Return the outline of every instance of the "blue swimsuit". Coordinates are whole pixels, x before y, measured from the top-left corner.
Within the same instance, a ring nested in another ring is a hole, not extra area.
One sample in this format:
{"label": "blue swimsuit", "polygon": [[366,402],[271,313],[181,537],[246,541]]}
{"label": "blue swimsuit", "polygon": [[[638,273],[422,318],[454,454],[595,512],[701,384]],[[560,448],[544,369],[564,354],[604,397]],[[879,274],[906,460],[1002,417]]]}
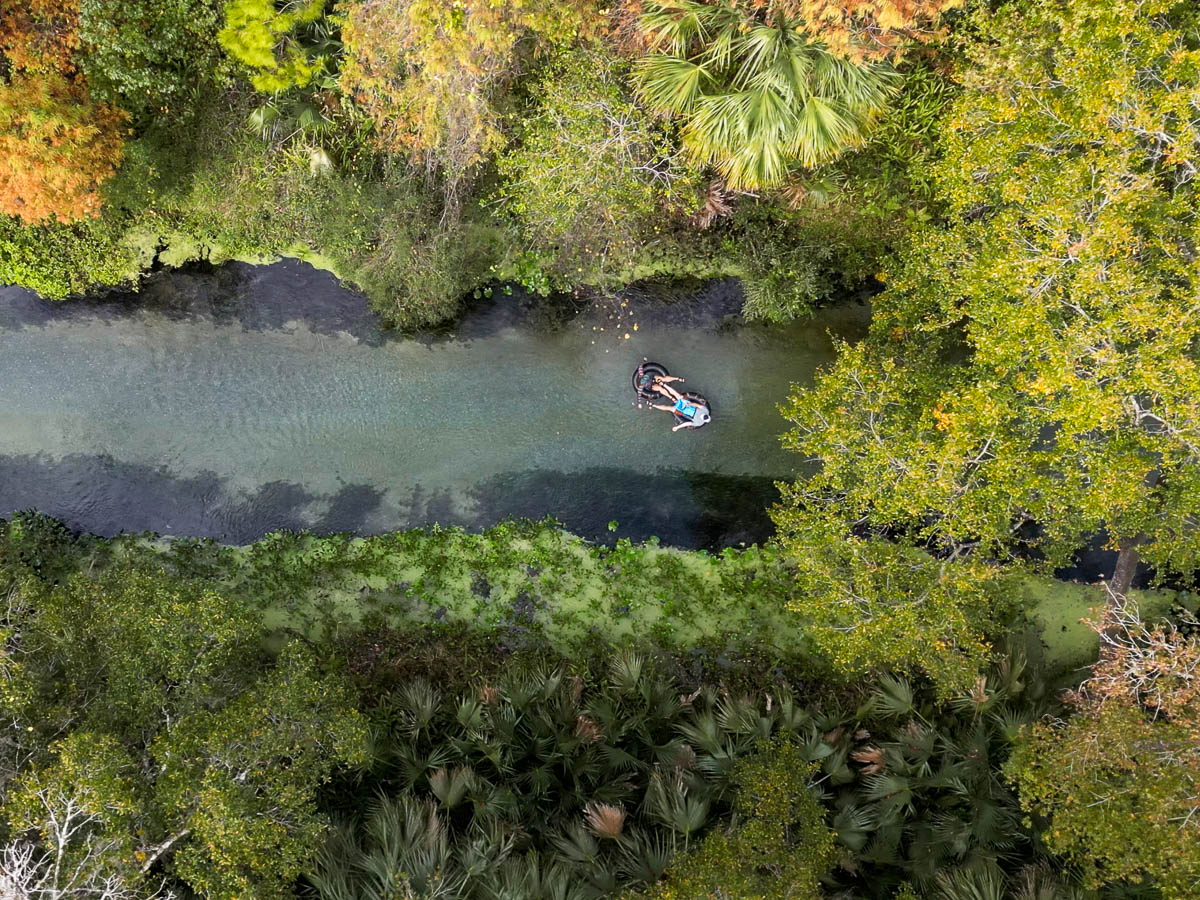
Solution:
{"label": "blue swimsuit", "polygon": [[698,407],[689,403],[685,398],[681,398],[675,402],[674,410],[690,422],[694,419],[698,411]]}

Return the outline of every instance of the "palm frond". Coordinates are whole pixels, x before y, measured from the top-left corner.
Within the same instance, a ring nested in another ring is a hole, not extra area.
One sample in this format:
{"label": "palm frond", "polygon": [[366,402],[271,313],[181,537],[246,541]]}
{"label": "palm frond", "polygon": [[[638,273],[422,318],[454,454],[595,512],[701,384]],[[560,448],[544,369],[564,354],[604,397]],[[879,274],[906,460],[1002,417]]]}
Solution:
{"label": "palm frond", "polygon": [[895,73],[881,64],[854,65],[808,39],[800,22],[778,14],[769,25],[733,5],[695,3],[690,0],[650,0],[640,22],[654,49],[635,66],[638,94],[653,108],[684,117],[685,148],[696,160],[716,165],[732,189],[755,189],[784,183],[795,161],[811,167],[861,143],[875,116],[884,108],[898,85]]}
{"label": "palm frond", "polygon": [[979,866],[961,867],[941,872],[936,877],[937,890],[934,896],[935,900],[1004,900],[1005,892],[1005,879],[1002,872],[994,865],[983,865]]}
{"label": "palm frond", "polygon": [[905,678],[884,674],[879,677],[879,686],[872,696],[873,711],[885,718],[900,718],[911,714],[915,711],[913,687]]}

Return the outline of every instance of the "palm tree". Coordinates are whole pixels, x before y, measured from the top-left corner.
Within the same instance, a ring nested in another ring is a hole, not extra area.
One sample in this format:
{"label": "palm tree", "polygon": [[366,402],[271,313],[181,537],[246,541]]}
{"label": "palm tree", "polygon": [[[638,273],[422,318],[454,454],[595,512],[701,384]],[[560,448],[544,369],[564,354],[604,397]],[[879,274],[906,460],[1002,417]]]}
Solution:
{"label": "palm tree", "polygon": [[768,24],[726,2],[714,6],[696,0],[650,0],[640,21],[653,50],[639,61],[636,72],[640,96],[653,107],[682,117],[684,148],[698,161],[715,165],[733,190],[753,190],[782,184],[795,161],[812,168],[861,143],[870,122],[883,109],[898,80],[893,70],[882,64],[857,65],[835,55],[804,33],[800,20],[779,14]]}
{"label": "palm tree", "polygon": [[829,755],[810,714],[784,689],[767,698],[734,696],[710,687],[685,696],[673,678],[645,657],[623,652],[611,658],[607,673],[591,684],[565,671],[517,668],[458,697],[417,678],[378,700],[371,772],[355,781],[360,791],[373,783],[379,794],[364,816],[361,802],[332,833],[309,878],[319,900],[592,900],[659,879],[674,854],[693,843],[717,817],[728,814],[734,764],[758,751],[763,741],[779,733],[801,737],[807,759]]}

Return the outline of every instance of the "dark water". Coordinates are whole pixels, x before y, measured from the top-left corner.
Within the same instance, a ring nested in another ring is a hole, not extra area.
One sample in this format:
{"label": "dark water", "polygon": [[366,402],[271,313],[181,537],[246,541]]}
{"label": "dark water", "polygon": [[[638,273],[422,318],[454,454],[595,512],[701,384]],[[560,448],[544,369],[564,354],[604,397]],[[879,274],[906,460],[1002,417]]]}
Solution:
{"label": "dark water", "polygon": [[[437,522],[482,527],[509,516],[554,517],[585,537],[610,539],[609,521],[620,523],[615,536],[657,537],[676,545],[714,547],[763,539],[771,530],[764,510],[775,497],[774,480],[794,474],[799,461],[777,445],[785,424],[776,409],[793,382],[804,382],[834,355],[830,335],[861,335],[868,315],[864,306],[839,307],[790,328],[747,326],[739,319],[740,293],[734,281],[660,295],[631,291],[597,308],[564,300],[549,304],[506,295],[478,304],[451,333],[401,339],[381,333],[362,298],[302,263],[285,262],[263,268],[234,263],[217,269],[196,268],[155,275],[137,293],[52,305],[17,289],[0,287],[0,516],[34,507],[81,529],[105,535],[144,530],[244,542],[278,529],[377,532]],[[672,434],[668,414],[634,409],[628,375],[644,355],[663,363],[711,399],[716,421],[701,431]]]}

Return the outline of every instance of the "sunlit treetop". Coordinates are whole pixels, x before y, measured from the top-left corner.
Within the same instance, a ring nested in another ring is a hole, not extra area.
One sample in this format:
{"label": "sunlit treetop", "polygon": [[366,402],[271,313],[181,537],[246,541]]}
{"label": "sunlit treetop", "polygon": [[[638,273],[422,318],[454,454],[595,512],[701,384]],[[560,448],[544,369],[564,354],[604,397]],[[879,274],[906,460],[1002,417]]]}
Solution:
{"label": "sunlit treetop", "polygon": [[230,0],[225,9],[225,23],[217,36],[221,46],[234,58],[250,70],[252,83],[256,89],[265,93],[274,93],[308,85],[326,66],[328,59],[319,53],[313,53],[301,36],[301,32],[321,21],[325,14],[325,0],[306,0],[279,11],[272,0]]}
{"label": "sunlit treetop", "polygon": [[103,202],[98,188],[116,171],[123,154],[126,113],[114,107],[91,100],[82,79],[72,79],[56,71],[30,73],[18,72],[0,86],[0,214],[15,216],[27,223],[43,223],[52,219],[69,222],[98,215]]}
{"label": "sunlit treetop", "polygon": [[1191,900],[1200,874],[1200,806],[1195,787],[1200,775],[1200,697],[1194,675],[1200,663],[1200,642],[1172,627],[1142,624],[1135,608],[1119,604],[1094,626],[1101,636],[1102,657],[1079,690],[1071,693],[1074,716],[1045,721],[1025,730],[1007,767],[1026,808],[1053,820],[1043,837],[1049,847],[1078,865],[1092,888],[1120,878],[1139,883],[1149,877],[1166,900]]}
{"label": "sunlit treetop", "polygon": [[505,142],[498,103],[528,57],[588,40],[598,33],[601,21],[596,0],[535,0],[519,3],[496,3],[489,0],[464,0],[450,4],[434,0],[403,0],[399,3],[380,0],[355,0],[339,6],[346,18],[342,33],[347,52],[340,74],[340,87],[362,107],[375,125],[380,147],[391,152],[403,153],[455,183],[501,148]]}
{"label": "sunlit treetop", "polygon": [[0,49],[13,69],[37,72],[51,70],[69,72],[73,70],[72,54],[78,45],[77,29],[79,14],[79,4],[70,0],[0,0]]}
{"label": "sunlit treetop", "polygon": [[1186,571],[1200,563],[1200,280],[1195,175],[1200,156],[1199,60],[1194,7],[1163,2],[1073,0],[1069,2],[1012,4],[976,19],[979,35],[963,77],[965,89],[944,129],[945,160],[937,174],[952,226],[917,232],[878,303],[870,339],[843,350],[836,367],[811,390],[800,392],[785,412],[796,425],[786,443],[821,462],[820,475],[791,489],[778,522],[785,533],[803,534],[812,509],[825,510],[851,528],[890,527],[920,542],[1006,554],[1019,545],[1034,546],[1058,563],[1103,529],[1114,546],[1139,545],[1154,563]]}

